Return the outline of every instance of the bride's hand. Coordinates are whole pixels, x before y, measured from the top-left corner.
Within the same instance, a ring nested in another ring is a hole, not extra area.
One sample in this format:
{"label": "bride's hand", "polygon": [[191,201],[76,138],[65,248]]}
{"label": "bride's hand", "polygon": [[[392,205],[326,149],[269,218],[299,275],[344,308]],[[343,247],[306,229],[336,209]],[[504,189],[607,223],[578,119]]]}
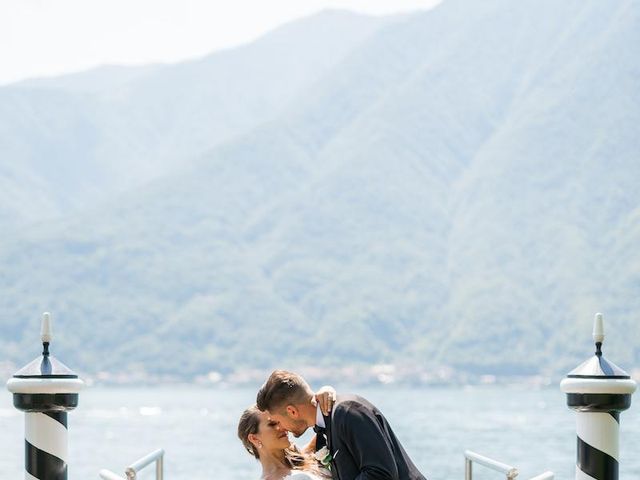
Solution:
{"label": "bride's hand", "polygon": [[336,400],[336,396],[337,392],[332,386],[327,385],[320,388],[316,393],[314,397],[314,404],[319,405],[323,415],[328,416],[331,411],[334,404]]}

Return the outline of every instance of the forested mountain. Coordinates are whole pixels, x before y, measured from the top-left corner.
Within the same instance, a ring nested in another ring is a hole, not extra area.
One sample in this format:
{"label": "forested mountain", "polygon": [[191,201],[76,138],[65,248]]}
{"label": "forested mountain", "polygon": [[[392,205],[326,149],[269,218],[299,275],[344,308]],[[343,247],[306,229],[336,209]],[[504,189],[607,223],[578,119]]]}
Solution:
{"label": "forested mountain", "polygon": [[[105,148],[119,149],[133,173],[158,163],[168,169],[142,187],[87,205],[52,222],[33,223],[4,235],[0,245],[1,356],[19,362],[34,339],[38,313],[48,308],[55,314],[65,361],[91,371],[136,369],[190,375],[206,372],[303,364],[325,365],[379,363],[413,364],[427,370],[441,365],[476,373],[558,374],[572,367],[589,353],[591,319],[596,310],[605,312],[609,334],[604,351],[628,370],[639,363],[640,213],[640,54],[640,4],[630,1],[566,0],[482,1],[447,0],[432,10],[400,18],[375,20],[334,12],[289,25],[287,39],[260,50],[261,71],[248,71],[247,48],[220,53],[242,79],[232,82],[203,82],[192,64],[150,68],[148,74],[131,73],[132,82],[90,93],[118,99],[119,108],[131,113],[153,107],[148,92],[190,92],[189,99],[172,98],[173,110],[159,109],[154,123],[140,118],[118,128],[140,144],[104,142]],[[244,107],[215,121],[190,113],[199,100],[216,98],[226,107],[241,101]],[[7,174],[0,178],[12,188],[22,184],[23,159],[16,152],[2,161],[18,168],[14,183]],[[313,69],[290,61],[287,68],[274,66],[294,50],[298,59],[308,50]],[[50,87],[61,95],[80,88],[80,78]],[[70,126],[73,141],[85,142],[92,136]],[[109,169],[120,160],[105,155],[100,163]],[[0,99],[14,94],[15,87],[0,88]],[[12,123],[2,106],[1,124]],[[70,154],[68,167],[83,159]],[[78,184],[59,170],[72,189]],[[146,152],[139,163],[134,151]],[[43,149],[35,136],[32,148]]]}
{"label": "forested mountain", "polygon": [[19,227],[57,215],[65,216],[149,182],[189,163],[193,157],[274,117],[291,102],[311,88],[317,79],[335,66],[344,56],[385,23],[393,22],[395,18],[374,18],[338,11],[326,12],[286,25],[243,47],[218,52],[198,60],[172,65],[157,65],[146,67],[105,67],[78,74],[49,79],[35,79],[0,88],[0,224]]}

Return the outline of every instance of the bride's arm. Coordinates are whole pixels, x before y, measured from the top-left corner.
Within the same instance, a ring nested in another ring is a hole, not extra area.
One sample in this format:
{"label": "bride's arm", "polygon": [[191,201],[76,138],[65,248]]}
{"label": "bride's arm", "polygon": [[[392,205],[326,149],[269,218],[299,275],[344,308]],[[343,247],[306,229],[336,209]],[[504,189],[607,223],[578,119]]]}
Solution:
{"label": "bride's arm", "polygon": [[[319,405],[323,415],[328,416],[331,411],[336,400],[337,391],[332,386],[326,385],[317,390],[311,402],[315,405]],[[315,452],[316,440],[316,435],[314,435],[309,443],[301,449],[304,454],[312,454]]]}
{"label": "bride's arm", "polygon": [[[320,410],[324,416],[328,416],[331,411],[335,402],[336,404],[336,389],[329,385],[325,385],[318,390],[313,397],[312,402],[315,405],[320,405]],[[314,435],[309,443],[302,448],[302,452],[308,454],[313,454],[316,450],[316,436]]]}
{"label": "bride's arm", "polygon": [[323,415],[328,416],[336,400],[337,391],[332,386],[326,385],[318,390],[314,396],[313,401],[315,405],[319,405]]}

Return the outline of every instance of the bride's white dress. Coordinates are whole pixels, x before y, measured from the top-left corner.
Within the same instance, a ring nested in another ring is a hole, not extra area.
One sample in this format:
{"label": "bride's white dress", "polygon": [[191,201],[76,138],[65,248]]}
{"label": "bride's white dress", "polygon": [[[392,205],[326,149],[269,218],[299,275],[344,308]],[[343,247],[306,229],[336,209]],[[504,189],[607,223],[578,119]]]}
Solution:
{"label": "bride's white dress", "polygon": [[314,475],[310,473],[306,472],[296,471],[298,472],[292,473],[283,480],[322,480],[321,477]]}

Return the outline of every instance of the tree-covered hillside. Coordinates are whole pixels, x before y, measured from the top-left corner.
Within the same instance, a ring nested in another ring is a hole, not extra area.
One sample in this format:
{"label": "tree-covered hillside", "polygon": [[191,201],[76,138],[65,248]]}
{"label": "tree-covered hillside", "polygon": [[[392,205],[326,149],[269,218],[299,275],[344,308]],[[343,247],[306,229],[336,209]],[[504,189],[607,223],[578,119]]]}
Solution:
{"label": "tree-covered hillside", "polygon": [[[632,1],[567,0],[483,1],[447,0],[431,11],[374,23],[337,13],[309,19],[283,42],[272,42],[263,57],[264,75],[243,71],[245,50],[224,52],[228,62],[237,65],[238,88],[197,79],[190,64],[152,71],[157,92],[197,92],[188,102],[198,104],[198,98],[221,98],[230,106],[260,97],[265,101],[240,110],[243,117],[232,136],[196,135],[199,151],[183,147],[203,125],[202,116],[192,115],[178,95],[173,100],[180,117],[161,111],[147,136],[135,136],[146,156],[139,165],[129,156],[132,171],[160,160],[170,133],[173,155],[183,152],[170,171],[141,186],[55,219],[6,230],[0,242],[0,356],[21,363],[34,341],[34,323],[45,308],[55,313],[64,360],[90,371],[142,369],[148,372],[192,375],[285,365],[412,364],[426,371],[442,366],[475,373],[514,374],[555,374],[573,367],[590,352],[590,321],[596,310],[605,312],[609,334],[605,348],[613,360],[630,370],[640,362],[639,290],[640,286],[640,101],[640,5]],[[319,52],[318,41],[344,48],[316,63],[313,71],[293,62],[285,69],[267,68],[301,47]],[[130,89],[118,107],[133,115],[146,96]],[[71,143],[88,141],[84,125],[64,133]],[[264,100],[275,87],[289,101],[272,104]],[[13,188],[25,179],[18,174],[0,178]],[[311,29],[315,22],[340,22],[340,28]],[[119,95],[120,87],[101,89],[100,95]],[[301,74],[295,88],[279,83]],[[5,162],[12,165],[24,160],[16,153]],[[362,27],[355,36],[349,21]],[[14,91],[0,88],[0,99]],[[11,123],[3,112],[0,122]]]}

